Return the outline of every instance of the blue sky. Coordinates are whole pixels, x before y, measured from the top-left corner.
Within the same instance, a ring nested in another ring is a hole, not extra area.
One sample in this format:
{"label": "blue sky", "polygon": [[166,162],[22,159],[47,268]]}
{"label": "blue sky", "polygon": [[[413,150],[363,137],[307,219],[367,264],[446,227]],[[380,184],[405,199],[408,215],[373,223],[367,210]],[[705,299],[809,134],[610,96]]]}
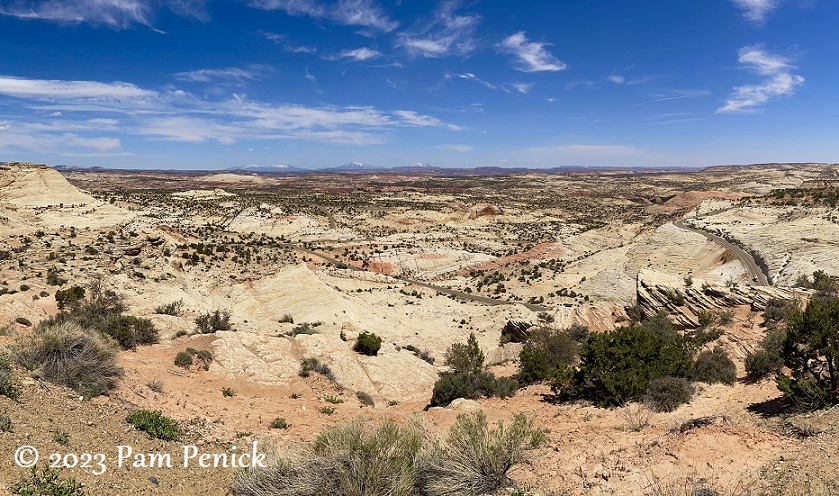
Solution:
{"label": "blue sky", "polygon": [[389,167],[421,162],[444,167],[505,166],[692,166],[778,162],[839,162],[839,70],[838,2],[831,0],[647,0],[640,2],[609,0],[429,1],[329,0],[0,0],[0,159],[91,166],[208,169],[247,164],[287,164],[307,168],[332,167],[352,160]]}

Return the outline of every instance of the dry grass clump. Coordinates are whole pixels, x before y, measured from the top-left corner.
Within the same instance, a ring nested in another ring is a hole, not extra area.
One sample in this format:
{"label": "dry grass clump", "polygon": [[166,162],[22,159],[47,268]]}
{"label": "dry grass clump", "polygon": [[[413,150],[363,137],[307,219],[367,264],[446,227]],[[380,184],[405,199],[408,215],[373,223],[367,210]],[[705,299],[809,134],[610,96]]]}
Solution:
{"label": "dry grass clump", "polygon": [[654,474],[645,474],[643,492],[644,496],[747,496],[753,494],[750,483],[746,483],[742,481],[732,484],[723,484],[716,480],[714,476],[704,477],[695,472],[690,475],[660,479]]}
{"label": "dry grass clump", "polygon": [[14,346],[13,356],[18,363],[29,370],[37,370],[41,377],[51,382],[67,386],[86,397],[93,397],[105,393],[115,385],[124,372],[116,363],[118,347],[114,341],[93,330],[87,329],[72,321],[66,321],[49,325],[38,326],[30,337]]}
{"label": "dry grass clump", "polygon": [[496,429],[490,429],[483,412],[460,415],[444,441],[430,439],[417,417],[400,425],[390,420],[376,427],[367,421],[357,420],[345,425],[325,427],[311,447],[282,457],[272,456],[266,468],[239,471],[234,477],[233,490],[238,496],[445,496],[486,494],[504,486],[508,481],[506,473],[515,464],[524,459],[527,451],[546,442],[545,432],[533,426],[533,420],[519,413],[508,427],[501,422]]}
{"label": "dry grass clump", "polygon": [[626,423],[627,428],[631,431],[638,432],[649,425],[652,418],[655,412],[651,406],[642,401],[630,403],[624,406],[621,412],[622,417]]}
{"label": "dry grass clump", "polygon": [[527,452],[546,443],[547,439],[545,431],[534,426],[533,420],[522,413],[517,414],[508,427],[501,421],[495,429],[489,429],[484,411],[470,414],[460,414],[451,429],[447,440],[440,446],[430,448],[428,455],[423,459],[420,484],[424,494],[436,496],[452,496],[490,493],[506,485],[510,481],[505,475],[511,467],[525,459]]}
{"label": "dry grass clump", "polygon": [[319,434],[311,448],[287,455],[282,458],[274,457],[265,469],[240,471],[235,475],[233,486],[235,494],[251,496],[322,496],[331,495],[354,496],[408,496],[414,494],[415,476],[415,461],[423,445],[424,430],[418,421],[410,420],[401,425],[388,421],[377,427],[362,421],[358,420],[345,425],[327,427]]}

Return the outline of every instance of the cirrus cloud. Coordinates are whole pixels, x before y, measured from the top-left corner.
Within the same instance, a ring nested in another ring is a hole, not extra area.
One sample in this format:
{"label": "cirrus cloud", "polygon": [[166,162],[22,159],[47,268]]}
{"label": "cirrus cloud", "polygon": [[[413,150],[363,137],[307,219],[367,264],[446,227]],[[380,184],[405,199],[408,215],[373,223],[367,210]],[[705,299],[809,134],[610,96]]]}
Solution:
{"label": "cirrus cloud", "polygon": [[770,53],[761,45],[750,45],[740,49],[738,53],[740,63],[747,69],[767,78],[757,84],[737,86],[723,105],[717,109],[716,113],[747,112],[754,111],[761,105],[784,96],[791,96],[797,91],[798,87],[804,84],[805,80],[802,76],[793,73],[794,68],[789,59],[779,55]]}
{"label": "cirrus cloud", "polygon": [[528,40],[523,30],[504,39],[498,46],[499,50],[515,56],[517,60],[517,69],[521,71],[530,73],[537,72],[547,72],[561,71],[567,69],[567,65],[547,51],[545,47],[550,45],[549,43],[533,42]]}

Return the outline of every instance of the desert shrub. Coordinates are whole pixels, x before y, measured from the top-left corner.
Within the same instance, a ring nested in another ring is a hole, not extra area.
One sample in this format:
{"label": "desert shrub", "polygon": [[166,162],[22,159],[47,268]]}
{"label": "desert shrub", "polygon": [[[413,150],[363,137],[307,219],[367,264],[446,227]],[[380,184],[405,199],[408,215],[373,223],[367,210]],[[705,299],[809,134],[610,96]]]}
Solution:
{"label": "desert shrub", "polygon": [[768,300],[764,314],[765,322],[766,326],[771,328],[782,327],[786,325],[798,310],[798,303],[794,300],[788,300],[776,298]]}
{"label": "desert shrub", "polygon": [[277,429],[288,429],[290,426],[287,422],[285,418],[277,417],[270,424],[270,428]]}
{"label": "desert shrub", "polygon": [[217,310],[200,315],[194,319],[198,331],[203,334],[214,333],[218,331],[227,331],[232,329],[230,321],[230,312],[227,310]]}
{"label": "desert shrub", "polygon": [[126,421],[137,429],[147,433],[154,438],[166,441],[177,440],[180,436],[181,432],[177,423],[170,418],[163,415],[161,411],[157,410],[138,410],[133,412],[126,417]]}
{"label": "desert shrub", "polygon": [[179,301],[174,301],[167,304],[160,305],[155,308],[155,313],[160,314],[173,316],[177,316],[181,314],[183,307],[183,300],[177,300]]}
{"label": "desert shrub", "polygon": [[264,469],[241,471],[235,474],[233,486],[235,494],[243,496],[323,496],[328,495],[357,496],[407,496],[415,494],[416,474],[416,461],[423,446],[424,431],[418,420],[412,419],[401,425],[388,421],[378,426],[357,420],[345,425],[325,427],[317,437],[311,449],[279,458],[271,458]]}
{"label": "desert shrub", "polygon": [[145,385],[152,391],[158,393],[163,393],[164,390],[162,381],[158,380],[151,380]]}
{"label": "desert shrub", "polygon": [[697,312],[697,316],[698,322],[701,327],[707,327],[716,323],[719,319],[718,314],[714,312],[701,310]]}
{"label": "desert shrub", "polygon": [[718,313],[718,323],[721,325],[729,325],[733,320],[734,316],[734,312],[731,310],[726,310]]}
{"label": "desert shrub", "polygon": [[377,335],[373,333],[361,332],[358,336],[353,349],[358,353],[370,356],[376,356],[381,347],[382,339]]}
{"label": "desert shrub", "polygon": [[211,352],[207,350],[200,350],[195,353],[197,358],[201,360],[207,364],[211,363],[213,360],[213,356]]}
{"label": "desert shrub", "polygon": [[310,448],[282,456],[268,456],[265,468],[241,470],[234,474],[233,489],[237,496],[446,496],[484,494],[508,483],[506,473],[515,464],[525,459],[528,452],[546,443],[545,431],[534,426],[532,420],[519,413],[508,426],[500,422],[496,429],[489,428],[484,413],[460,415],[444,441],[430,441],[417,416],[400,425],[389,420],[377,426],[368,421],[356,420],[344,425],[325,427]]}
{"label": "desert shrub", "polygon": [[405,346],[405,349],[413,353],[414,355],[432,365],[435,363],[435,359],[430,354],[427,350],[423,350],[409,344],[409,345]]}
{"label": "desert shrub", "polygon": [[651,380],[645,396],[645,402],[657,411],[662,412],[671,412],[681,405],[689,402],[693,394],[694,389],[691,383],[686,379],[681,377],[663,376]]}
{"label": "desert shrub", "polygon": [[642,401],[640,402],[632,402],[624,406],[620,414],[626,423],[626,426],[630,431],[637,432],[648,426],[655,411],[646,402]]}
{"label": "desert shrub", "polygon": [[485,360],[485,356],[478,344],[475,334],[471,332],[466,344],[458,343],[452,344],[446,352],[444,356],[444,363],[451,368],[454,373],[475,373],[482,370]]}
{"label": "desert shrub", "polygon": [[65,431],[57,431],[53,433],[53,441],[62,446],[68,445],[70,440],[70,435]]}
{"label": "desert shrub", "polygon": [[[67,290],[74,293],[63,298],[64,304],[64,311],[43,321],[38,325],[51,325],[68,321],[77,323],[85,328],[89,328],[113,338],[125,349],[134,349],[139,345],[146,345],[159,343],[159,332],[150,320],[122,314],[126,309],[121,297],[112,291],[104,290],[99,279],[94,279],[89,286],[89,292],[87,298],[83,297],[85,293],[84,289],[76,286]],[[60,292],[55,292],[58,301]]]}
{"label": "desert shrub", "polygon": [[317,333],[314,326],[309,323],[305,322],[295,326],[292,330],[285,333],[286,336],[294,337],[300,334],[311,335]]}
{"label": "desert shrub", "polygon": [[578,323],[572,325],[566,329],[567,334],[578,343],[582,343],[586,341],[590,335],[590,331],[587,326]]}
{"label": "desert shrub", "polygon": [[685,334],[685,343],[688,348],[693,351],[701,349],[706,344],[712,342],[721,337],[724,333],[723,329],[718,327],[714,327],[709,329],[705,328],[699,328],[690,333]]}
{"label": "desert shrub", "polygon": [[67,280],[59,276],[59,269],[52,268],[47,271],[46,284],[53,286],[61,286],[67,283]]}
{"label": "desert shrub", "polygon": [[685,305],[685,301],[684,296],[680,293],[676,291],[672,290],[667,290],[666,295],[669,302],[676,306],[681,306]]}
{"label": "desert shrub", "polygon": [[660,336],[665,339],[670,340],[674,338],[677,334],[674,326],[669,317],[669,315],[665,310],[661,310],[654,316],[644,321],[641,325],[644,328]]}
{"label": "desert shrub", "polygon": [[784,362],[783,355],[783,344],[787,333],[783,330],[777,330],[769,329],[755,351],[748,353],[745,358],[744,363],[748,379],[755,382],[768,376],[773,376],[779,372],[783,366]]}
{"label": "desert shrub", "polygon": [[330,415],[334,414],[335,410],[335,408],[327,406],[321,406],[318,411],[323,414]]}
{"label": "desert shrub", "polygon": [[718,346],[711,350],[707,350],[700,352],[695,361],[694,366],[694,378],[695,380],[711,384],[717,383],[732,384],[736,381],[736,367],[734,363],[722,347]]}
{"label": "desert shrub", "polygon": [[14,355],[16,361],[29,370],[39,370],[42,377],[51,382],[67,386],[86,397],[99,396],[115,386],[124,371],[116,364],[117,347],[113,340],[89,329],[85,329],[73,322],[64,322],[58,324],[38,326],[29,338],[15,346]]}
{"label": "desert shrub", "polygon": [[567,331],[547,328],[539,328],[532,332],[524,344],[519,356],[520,363],[517,379],[522,386],[548,380],[554,377],[560,369],[565,369],[576,362],[579,346],[577,342]]}
{"label": "desert shrub", "polygon": [[363,406],[369,406],[371,407],[375,405],[374,401],[371,395],[363,391],[359,391],[355,394],[358,400]]}
{"label": "desert shrub", "polygon": [[9,487],[11,494],[23,496],[85,496],[82,486],[73,477],[63,481],[58,478],[59,471],[46,466],[42,471],[38,471],[37,466],[32,466],[30,474],[28,478],[18,482]]}
{"label": "desert shrub", "polygon": [[497,378],[491,372],[485,371],[477,372],[449,373],[442,376],[435,383],[430,404],[432,406],[446,406],[454,400],[459,398],[474,399],[485,396],[490,397],[498,396],[504,398],[513,396],[518,388],[518,381],[507,377]]}
{"label": "desert shrub", "polygon": [[817,290],[816,291],[816,297],[821,298],[829,299],[836,296],[836,284],[830,276],[822,270],[818,270],[813,273],[813,277],[812,281],[808,276],[804,275],[799,276],[794,284],[794,286]]}
{"label": "desert shrub", "polygon": [[294,321],[293,316],[290,314],[286,313],[280,318],[278,322],[281,323],[292,323],[293,325]]}
{"label": "desert shrub", "polygon": [[528,452],[545,444],[548,440],[545,431],[535,426],[533,420],[522,413],[517,414],[508,426],[501,421],[495,429],[490,429],[483,410],[475,413],[459,414],[443,445],[426,451],[421,463],[418,484],[422,494],[430,496],[453,496],[492,493],[510,482],[506,475],[512,466],[524,460]]}
{"label": "desert shrub", "polygon": [[159,332],[150,320],[126,315],[110,315],[96,323],[96,328],[105,334],[113,338],[125,349],[134,349],[139,345],[147,345],[159,343]]}
{"label": "desert shrub", "polygon": [[785,364],[790,370],[790,374],[777,374],[777,384],[785,398],[801,409],[817,409],[839,402],[839,315],[839,298],[827,301],[816,299],[809,302],[803,312],[797,310],[791,318],[784,342],[782,354]]}
{"label": "desert shrub", "polygon": [[71,288],[56,291],[54,296],[59,310],[62,310],[83,298],[85,294],[85,289],[79,286],[72,286]]}
{"label": "desert shrub", "polygon": [[753,490],[754,481],[741,479],[733,483],[729,482],[722,482],[715,476],[701,475],[695,470],[687,475],[674,474],[668,477],[660,478],[653,473],[644,474],[641,494],[645,496],[749,496],[753,494],[765,494]]}
{"label": "desert shrub", "polygon": [[320,362],[317,358],[304,358],[301,363],[301,371],[297,374],[304,378],[309,376],[311,372],[315,372],[323,376],[334,383],[336,380],[329,366]]}
{"label": "desert shrub", "polygon": [[23,317],[17,317],[15,320],[16,323],[26,326],[31,326],[32,322],[28,319]]}
{"label": "desert shrub", "polygon": [[174,364],[184,368],[188,368],[193,365],[193,358],[192,354],[187,351],[178,352],[174,360]]}
{"label": "desert shrub", "polygon": [[650,385],[650,381],[662,376],[691,377],[693,364],[683,339],[675,333],[664,332],[660,329],[654,331],[644,327],[633,325],[608,332],[592,334],[586,343],[581,347],[579,369],[573,374],[573,384],[564,390],[553,383],[551,388],[567,397],[579,397],[591,400],[601,406],[616,406],[642,396]]}
{"label": "desert shrub", "polygon": [[232,486],[234,493],[238,496],[325,496],[332,493],[335,487],[334,476],[338,461],[334,459],[320,456],[308,450],[298,453],[291,453],[282,458],[274,456],[269,459],[263,468],[248,470],[242,470],[235,473]]}
{"label": "desert shrub", "polygon": [[12,423],[11,419],[8,415],[4,413],[0,413],[0,432],[10,432],[12,428]]}
{"label": "desert shrub", "polygon": [[12,370],[8,358],[4,357],[0,357],[0,396],[4,396],[12,399],[16,399],[19,397],[20,393],[12,378]]}
{"label": "desert shrub", "polygon": [[322,399],[328,403],[335,404],[339,404],[344,403],[344,400],[336,397],[332,395],[328,395],[324,397]]}
{"label": "desert shrub", "polygon": [[225,387],[221,389],[223,397],[231,397],[235,396],[235,392],[232,388],[226,387]]}

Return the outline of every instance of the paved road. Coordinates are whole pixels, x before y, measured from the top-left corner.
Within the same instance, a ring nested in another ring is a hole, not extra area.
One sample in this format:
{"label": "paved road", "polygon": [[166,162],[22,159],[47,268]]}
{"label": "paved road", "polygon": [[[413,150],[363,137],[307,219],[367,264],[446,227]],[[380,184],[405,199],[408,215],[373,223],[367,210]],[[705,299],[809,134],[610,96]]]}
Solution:
{"label": "paved road", "polygon": [[[491,305],[522,305],[528,309],[535,312],[549,311],[550,308],[542,305],[497,299],[474,294],[448,288],[400,276],[390,276],[405,282],[454,296],[463,299]],[[337,259],[321,253],[303,248],[294,243],[280,243],[282,245],[310,255],[318,257],[336,266],[336,267],[366,272],[366,270],[352,267]]]}
{"label": "paved road", "polygon": [[757,278],[756,285],[768,286],[769,284],[767,277],[758,266],[755,262],[754,258],[747,252],[730,242],[718,236],[696,228],[690,227],[684,224],[684,219],[672,222],[676,227],[701,234],[708,239],[721,245],[731,251],[740,261],[746,269],[750,277],[753,281]]}

